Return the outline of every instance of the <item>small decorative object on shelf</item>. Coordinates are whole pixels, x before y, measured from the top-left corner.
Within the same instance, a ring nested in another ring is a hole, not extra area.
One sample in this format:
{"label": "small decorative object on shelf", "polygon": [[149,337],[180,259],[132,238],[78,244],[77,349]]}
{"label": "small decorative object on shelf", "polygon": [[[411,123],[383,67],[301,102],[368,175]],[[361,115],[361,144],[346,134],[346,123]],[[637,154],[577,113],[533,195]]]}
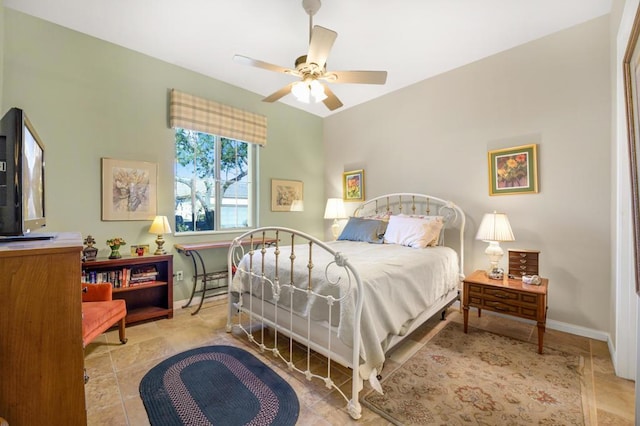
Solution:
{"label": "small decorative object on shelf", "polygon": [[111,251],[110,256],[109,254],[109,259],[118,259],[122,257],[119,251],[120,246],[126,245],[126,241],[123,238],[119,237],[115,237],[117,238],[113,238],[106,241],[106,244],[110,247]]}
{"label": "small decorative object on shelf", "polygon": [[98,249],[93,246],[96,242],[94,238],[90,235],[89,235],[85,238],[84,243],[88,246],[83,249],[83,256],[85,261],[95,261],[95,260],[97,256]]}

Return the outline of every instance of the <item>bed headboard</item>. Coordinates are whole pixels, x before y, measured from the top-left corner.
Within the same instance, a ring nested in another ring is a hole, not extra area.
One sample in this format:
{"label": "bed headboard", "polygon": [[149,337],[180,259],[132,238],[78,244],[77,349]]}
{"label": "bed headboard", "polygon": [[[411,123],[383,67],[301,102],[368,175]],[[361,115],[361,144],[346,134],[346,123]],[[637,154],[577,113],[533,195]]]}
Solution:
{"label": "bed headboard", "polygon": [[441,245],[446,245],[444,235],[446,229],[459,229],[459,246],[460,274],[464,274],[464,231],[466,220],[465,215],[461,208],[451,201],[428,195],[415,193],[392,193],[373,198],[362,202],[354,211],[353,216],[358,217],[369,217],[387,214],[442,216],[445,224],[442,231]]}

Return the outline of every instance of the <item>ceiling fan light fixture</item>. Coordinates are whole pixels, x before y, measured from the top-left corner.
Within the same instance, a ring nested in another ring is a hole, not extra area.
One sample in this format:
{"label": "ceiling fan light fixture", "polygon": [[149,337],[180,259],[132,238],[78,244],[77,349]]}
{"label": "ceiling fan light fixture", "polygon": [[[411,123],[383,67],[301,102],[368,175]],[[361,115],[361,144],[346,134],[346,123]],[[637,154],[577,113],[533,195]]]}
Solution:
{"label": "ceiling fan light fixture", "polygon": [[311,94],[309,86],[303,81],[299,81],[294,83],[291,89],[292,93],[297,100],[304,103],[310,103],[310,94]]}
{"label": "ceiling fan light fixture", "polygon": [[324,87],[321,83],[316,80],[311,80],[310,82],[306,80],[294,83],[291,88],[291,92],[298,101],[305,103],[309,103],[313,100],[314,104],[320,102],[327,98]]}
{"label": "ceiling fan light fixture", "polygon": [[320,102],[327,98],[327,96],[325,93],[324,87],[319,81],[315,80],[314,80],[310,83],[309,87],[311,94],[316,103]]}

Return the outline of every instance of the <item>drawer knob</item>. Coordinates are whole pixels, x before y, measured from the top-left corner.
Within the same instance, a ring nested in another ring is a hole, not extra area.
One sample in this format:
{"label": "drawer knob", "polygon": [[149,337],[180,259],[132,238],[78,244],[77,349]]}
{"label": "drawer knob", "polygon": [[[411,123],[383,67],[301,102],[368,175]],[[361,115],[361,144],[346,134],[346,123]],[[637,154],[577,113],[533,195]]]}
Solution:
{"label": "drawer knob", "polygon": [[524,257],[523,258],[527,257],[527,254],[525,253],[520,253],[520,257]]}
{"label": "drawer knob", "polygon": [[519,261],[523,264],[525,264],[527,261],[527,259],[522,259]]}

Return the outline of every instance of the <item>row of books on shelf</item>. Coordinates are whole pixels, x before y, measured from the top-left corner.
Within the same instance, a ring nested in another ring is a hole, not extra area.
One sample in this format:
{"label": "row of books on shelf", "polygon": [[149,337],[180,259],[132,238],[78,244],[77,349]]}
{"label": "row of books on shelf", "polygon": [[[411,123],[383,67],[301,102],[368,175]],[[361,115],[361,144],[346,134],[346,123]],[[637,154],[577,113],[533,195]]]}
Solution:
{"label": "row of books on shelf", "polygon": [[134,267],[132,268],[126,267],[116,270],[99,271],[93,270],[82,270],[82,283],[111,283],[114,288],[124,288],[143,284],[156,281],[158,275],[158,271],[154,265],[150,265],[142,267]]}

